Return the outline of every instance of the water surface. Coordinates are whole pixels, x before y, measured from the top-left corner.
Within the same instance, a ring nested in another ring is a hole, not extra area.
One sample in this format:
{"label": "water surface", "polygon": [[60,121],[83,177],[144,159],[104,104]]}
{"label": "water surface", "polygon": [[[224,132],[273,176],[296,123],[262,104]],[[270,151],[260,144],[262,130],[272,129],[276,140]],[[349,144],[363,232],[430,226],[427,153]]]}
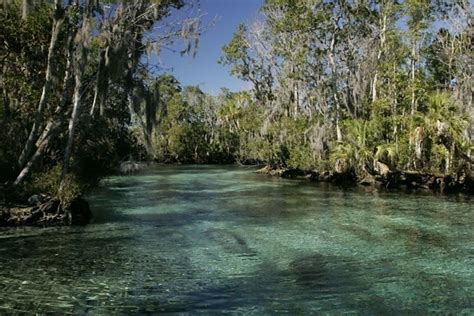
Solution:
{"label": "water surface", "polygon": [[44,313],[144,313],[166,312],[214,314],[342,314],[387,315],[439,313],[444,314],[474,314],[474,209],[469,198],[393,193],[378,193],[370,189],[342,189],[300,181],[280,179],[257,175],[251,169],[232,167],[200,166],[159,166],[135,175],[108,178],[89,198],[95,222],[85,227],[4,229],[0,231],[0,314],[33,311]]}

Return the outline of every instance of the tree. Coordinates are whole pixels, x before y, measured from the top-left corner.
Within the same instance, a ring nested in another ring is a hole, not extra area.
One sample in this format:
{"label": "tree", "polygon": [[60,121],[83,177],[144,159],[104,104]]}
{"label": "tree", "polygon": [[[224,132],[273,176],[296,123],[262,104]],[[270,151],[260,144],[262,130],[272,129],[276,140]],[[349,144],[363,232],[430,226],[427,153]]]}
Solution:
{"label": "tree", "polygon": [[[232,65],[230,73],[245,81],[252,82],[255,95],[257,99],[264,103],[267,101],[272,99],[271,91],[273,83],[273,78],[271,70],[271,66],[266,58],[258,51],[252,48],[252,44],[249,40],[250,36],[245,25],[240,24],[230,43],[222,48],[223,54],[219,62],[225,65]],[[258,36],[255,32],[253,36]]]}
{"label": "tree", "polygon": [[[108,102],[109,93],[121,90],[130,96],[134,93],[141,99],[128,107],[132,116],[138,117],[140,122],[144,118],[142,127],[146,135],[150,135],[155,123],[160,95],[158,85],[147,79],[149,71],[146,65],[141,62],[141,56],[148,53],[159,53],[159,48],[180,39],[185,41],[184,53],[192,52],[195,48],[200,31],[199,16],[192,16],[183,20],[164,21],[173,11],[184,8],[190,4],[182,0],[119,2],[88,1],[84,2],[72,1],[67,2],[57,1],[53,4],[43,4],[32,7],[28,6],[31,2],[25,0],[23,4],[29,16],[20,23],[26,25],[32,23],[51,23],[51,30],[49,34],[49,49],[44,65],[44,78],[33,121],[26,121],[31,123],[29,137],[23,142],[23,148],[18,156],[19,171],[14,184],[19,185],[27,178],[36,163],[41,160],[49,147],[62,144],[64,151],[62,160],[61,188],[65,185],[64,181],[71,168],[71,159],[77,153],[75,145],[82,135],[82,130],[77,136],[77,127],[90,120],[88,114],[97,124],[96,114],[114,116],[107,108],[119,105]],[[15,95],[10,85],[2,81],[3,102],[2,107],[5,113],[11,112],[11,96]],[[9,78],[13,73],[13,68],[3,67],[4,78]],[[1,16],[9,23],[15,19],[14,15]],[[4,61],[16,57],[7,50]],[[39,16],[46,17],[50,14],[48,19],[36,20]],[[8,44],[13,43],[14,36],[8,38]],[[161,33],[155,30],[159,22],[160,26]],[[62,138],[60,131],[64,131],[67,138]],[[7,29],[7,36],[15,30]]]}

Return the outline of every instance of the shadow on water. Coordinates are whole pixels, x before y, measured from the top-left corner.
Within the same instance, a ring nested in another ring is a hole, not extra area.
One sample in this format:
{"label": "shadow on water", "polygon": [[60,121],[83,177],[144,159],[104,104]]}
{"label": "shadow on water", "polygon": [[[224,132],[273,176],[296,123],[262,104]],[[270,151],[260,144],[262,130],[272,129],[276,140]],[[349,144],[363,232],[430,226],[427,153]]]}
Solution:
{"label": "shadow on water", "polygon": [[149,306],[138,310],[142,313],[153,311],[168,313],[180,313],[199,312],[206,313],[220,311],[237,312],[243,310],[252,311],[258,313],[291,313],[326,312],[338,310],[344,312],[371,314],[393,314],[403,309],[398,309],[385,303],[382,298],[374,300],[370,299],[361,300],[357,293],[369,290],[371,285],[362,278],[362,268],[344,258],[312,254],[291,261],[286,268],[280,269],[272,264],[262,264],[260,269],[254,275],[242,275],[238,277],[221,280],[217,279],[205,280],[204,284],[200,284],[199,289],[181,294],[171,299],[161,298],[150,300],[156,289],[151,288],[145,304],[141,303],[138,305]]}
{"label": "shadow on water", "polygon": [[[260,269],[254,275],[246,275],[222,280],[214,279],[203,281],[198,290],[182,293],[178,297],[149,300],[153,295],[153,288],[149,294],[146,304],[138,304],[149,308],[141,308],[138,312],[145,313],[152,311],[158,311],[168,313],[186,313],[195,312],[210,313],[218,311],[237,312],[244,310],[259,313],[302,313],[306,314],[331,313],[339,313],[374,315],[420,315],[431,309],[435,311],[453,298],[442,298],[438,301],[428,300],[422,304],[415,300],[401,302],[395,297],[389,298],[371,288],[375,285],[369,279],[365,278],[365,274],[378,274],[378,281],[395,277],[397,273],[394,269],[390,268],[379,270],[365,266],[358,265],[349,258],[333,256],[326,256],[315,253],[291,261],[286,268],[280,269],[272,264],[262,264]],[[467,310],[473,307],[468,299],[459,298],[459,307]],[[391,266],[391,262],[373,262],[374,265],[384,265]],[[424,299],[433,294],[428,292],[421,295]],[[420,276],[433,282],[432,276]],[[438,287],[446,282],[438,278]],[[364,292],[371,292],[370,296],[363,295]],[[453,286],[458,280],[447,286]]]}

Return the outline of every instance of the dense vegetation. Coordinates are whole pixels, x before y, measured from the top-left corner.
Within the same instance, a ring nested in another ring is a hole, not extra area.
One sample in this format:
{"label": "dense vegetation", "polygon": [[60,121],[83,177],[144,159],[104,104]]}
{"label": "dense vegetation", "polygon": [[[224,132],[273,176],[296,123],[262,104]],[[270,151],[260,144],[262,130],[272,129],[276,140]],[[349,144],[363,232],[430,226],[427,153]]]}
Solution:
{"label": "dense vegetation", "polygon": [[[2,68],[0,87],[2,95],[0,99],[0,183],[7,183],[4,189],[13,197],[16,193],[19,198],[40,192],[53,196],[59,196],[64,201],[74,198],[104,175],[115,171],[118,162],[134,155],[138,157],[141,151],[131,130],[137,125],[149,130],[154,123],[152,118],[156,112],[156,93],[151,67],[147,62],[146,55],[159,54],[160,49],[178,40],[183,40],[183,53],[193,53],[200,30],[200,19],[192,13],[190,5],[181,0],[139,1],[45,1],[37,2],[26,0],[21,1],[3,1],[0,16],[0,57]],[[170,14],[179,10],[191,11],[182,19],[172,18]],[[142,112],[146,114],[142,120]]]}
{"label": "dense vegetation", "polygon": [[391,174],[403,172],[437,175],[438,187],[444,188],[446,176],[454,187],[472,185],[473,120],[472,39],[473,30],[471,6],[468,1],[440,2],[419,0],[397,1],[315,1],[266,0],[260,17],[249,25],[240,25],[231,41],[223,48],[221,63],[229,66],[232,74],[253,84],[253,91],[234,93],[224,90],[219,97],[206,96],[196,88],[186,88],[181,91],[174,80],[174,89],[169,88],[169,78],[164,81],[166,91],[173,91],[162,99],[163,115],[153,137],[152,155],[159,160],[189,162],[232,162],[269,164],[274,168],[289,168],[344,175],[353,180],[381,176],[389,183]]}
{"label": "dense vegetation", "polygon": [[189,8],[188,2],[183,0],[139,1],[48,1],[33,6],[31,1],[3,1],[0,19],[0,57],[2,65],[0,109],[0,181],[25,196],[34,192],[43,192],[67,199],[78,194],[102,176],[116,170],[119,161],[131,159],[171,162],[268,164],[274,168],[300,169],[320,174],[343,175],[355,180],[373,176],[386,177],[401,171],[435,175],[465,186],[472,177],[473,148],[472,7],[466,0],[448,2],[423,0],[373,1],[266,0],[257,19],[248,25],[240,25],[229,43],[224,47],[220,63],[230,67],[231,74],[253,85],[250,91],[230,92],[224,88],[219,96],[206,95],[197,87],[182,87],[173,76],[161,73],[147,63],[146,54],[159,54],[160,49],[180,39],[184,41],[183,53],[194,52],[201,29],[198,18],[174,19],[172,12]]}

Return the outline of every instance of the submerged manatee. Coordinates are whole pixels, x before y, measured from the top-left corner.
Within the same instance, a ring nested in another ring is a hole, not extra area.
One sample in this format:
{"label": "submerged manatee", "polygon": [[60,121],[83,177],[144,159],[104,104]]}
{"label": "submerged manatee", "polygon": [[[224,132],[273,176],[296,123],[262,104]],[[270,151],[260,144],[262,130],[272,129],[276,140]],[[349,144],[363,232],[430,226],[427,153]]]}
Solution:
{"label": "submerged manatee", "polygon": [[449,241],[446,236],[438,232],[421,227],[415,227],[406,225],[408,226],[386,226],[392,230],[392,232],[389,236],[394,238],[398,238],[402,237],[406,240],[406,245],[412,250],[418,251],[420,247],[438,247],[444,249],[449,249],[450,245]]}
{"label": "submerged manatee", "polygon": [[233,232],[222,229],[209,229],[205,231],[205,235],[211,240],[215,242],[221,246],[226,252],[236,254],[240,254],[248,256],[252,256],[255,255],[255,251],[250,248],[245,240],[240,236]]}
{"label": "submerged manatee", "polygon": [[355,264],[348,258],[333,256],[328,256],[317,253],[295,259],[289,263],[288,269],[286,273],[293,278],[296,284],[318,292],[332,292],[336,293],[345,292],[357,292],[369,288],[363,279],[364,274],[361,268]]}
{"label": "submerged manatee", "polygon": [[326,286],[328,282],[330,275],[330,271],[328,268],[328,261],[326,257],[322,255],[318,254],[314,254],[306,257],[299,258],[290,262],[288,272],[293,275],[297,284],[302,285],[312,286],[316,285],[321,286]]}

